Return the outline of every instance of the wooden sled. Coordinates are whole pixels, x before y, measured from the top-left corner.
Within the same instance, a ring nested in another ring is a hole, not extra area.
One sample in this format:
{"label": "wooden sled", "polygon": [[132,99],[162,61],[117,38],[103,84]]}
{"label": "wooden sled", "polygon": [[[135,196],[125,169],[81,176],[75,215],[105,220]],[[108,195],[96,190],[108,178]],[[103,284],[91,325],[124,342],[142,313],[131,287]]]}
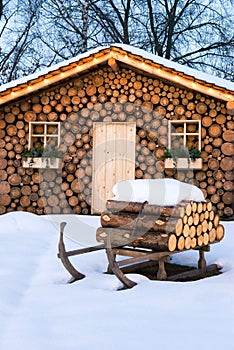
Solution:
{"label": "wooden sled", "polygon": [[115,259],[116,255],[116,252],[112,250],[112,248],[102,244],[96,246],[92,246],[85,248],[68,251],[66,251],[64,240],[64,229],[67,223],[63,222],[60,225],[60,237],[58,247],[58,258],[60,258],[62,263],[72,277],[70,283],[80,280],[86,277],[86,276],[77,270],[70,261],[69,257],[88,253],[100,250],[105,249],[108,258],[109,264],[108,270],[113,272],[120,281],[124,284],[124,288],[131,288],[136,285],[136,283],[127,278],[121,270],[118,264]]}
{"label": "wooden sled", "polygon": [[[124,289],[133,287],[137,284],[127,277],[125,273],[133,272],[137,268],[151,265],[157,263],[158,265],[157,279],[160,280],[176,281],[199,276],[207,272],[215,271],[220,268],[215,264],[207,266],[204,253],[210,251],[210,244],[197,245],[191,248],[199,252],[198,268],[193,270],[168,277],[165,265],[165,263],[170,261],[171,255],[178,254],[189,249],[175,249],[172,251],[166,249],[159,251],[148,247],[136,246],[146,236],[140,237],[138,235],[136,241],[136,230],[144,214],[143,210],[147,203],[141,203],[139,214],[129,232],[131,233],[132,241],[127,240],[125,245],[121,237],[119,241],[120,243],[118,246],[118,239],[113,245],[113,237],[112,233],[118,232],[118,228],[110,227],[111,223],[105,229],[107,233],[102,244],[74,250],[66,251],[64,240],[64,229],[66,224],[64,221],[60,226],[60,238],[58,248],[59,251],[58,256],[61,260],[64,266],[72,276],[71,282],[83,279],[85,275],[78,271],[73,265],[69,259],[69,257],[96,251],[104,249],[106,252],[108,263],[107,273],[113,273],[123,283]],[[222,225],[218,224],[219,232],[219,237],[217,234],[215,240],[211,240],[213,244],[219,241],[223,238],[224,233]],[[126,259],[118,261],[117,256],[125,256]],[[123,228],[120,232],[124,232]],[[103,215],[107,215],[105,212]]]}
{"label": "wooden sled", "polygon": [[[157,279],[159,280],[176,281],[199,276],[207,272],[215,271],[219,269],[218,265],[214,264],[207,266],[204,253],[210,251],[210,246],[199,247],[193,248],[198,250],[199,253],[198,268],[193,270],[168,277],[165,267],[165,262],[169,262],[171,255],[181,253],[181,251],[167,252],[157,252],[146,249],[138,249],[133,247],[123,246],[113,248],[109,243],[109,247],[103,244],[69,251],[66,251],[63,235],[66,223],[62,222],[61,227],[58,249],[59,251],[58,256],[65,267],[72,277],[70,283],[83,279],[85,275],[77,270],[70,261],[69,257],[88,253],[104,249],[106,250],[108,261],[107,273],[114,273],[118,279],[122,282],[125,289],[134,287],[137,283],[129,279],[125,274],[131,272],[140,267],[149,266],[158,262],[158,266]],[[117,255],[122,256],[126,256],[127,258],[118,262],[116,260]]]}

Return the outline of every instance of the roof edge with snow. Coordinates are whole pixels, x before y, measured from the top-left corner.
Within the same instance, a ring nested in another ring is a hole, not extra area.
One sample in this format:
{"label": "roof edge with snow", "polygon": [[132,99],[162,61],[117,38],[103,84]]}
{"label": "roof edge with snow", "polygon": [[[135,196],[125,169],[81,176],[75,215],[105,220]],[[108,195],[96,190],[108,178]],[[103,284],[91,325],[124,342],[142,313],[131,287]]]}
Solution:
{"label": "roof edge with snow", "polygon": [[0,105],[36,91],[46,88],[53,84],[73,76],[84,72],[106,62],[111,58],[145,72],[151,75],[171,81],[172,83],[181,85],[191,89],[225,101],[234,101],[234,83],[199,71],[177,63],[125,44],[114,44],[106,47],[97,47],[97,48],[45,69],[3,85],[0,88]]}

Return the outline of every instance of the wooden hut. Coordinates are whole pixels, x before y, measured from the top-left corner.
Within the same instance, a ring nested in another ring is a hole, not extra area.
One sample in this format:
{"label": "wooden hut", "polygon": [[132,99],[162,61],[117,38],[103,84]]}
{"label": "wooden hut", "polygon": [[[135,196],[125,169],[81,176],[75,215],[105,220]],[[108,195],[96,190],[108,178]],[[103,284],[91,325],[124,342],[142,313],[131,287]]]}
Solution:
{"label": "wooden hut", "polygon": [[[18,210],[41,214],[73,213],[78,214],[98,213],[104,209],[106,200],[112,198],[112,187],[116,182],[124,179],[159,178],[170,177],[193,184],[199,187],[221,217],[231,217],[233,213],[232,195],[233,191],[234,84],[228,81],[211,76],[126,45],[116,44],[106,47],[100,47],[37,73],[1,86],[0,93],[0,214]],[[185,165],[179,165],[179,159],[173,160],[169,166],[163,156],[174,147],[187,147],[201,152],[199,163],[188,160]]]}

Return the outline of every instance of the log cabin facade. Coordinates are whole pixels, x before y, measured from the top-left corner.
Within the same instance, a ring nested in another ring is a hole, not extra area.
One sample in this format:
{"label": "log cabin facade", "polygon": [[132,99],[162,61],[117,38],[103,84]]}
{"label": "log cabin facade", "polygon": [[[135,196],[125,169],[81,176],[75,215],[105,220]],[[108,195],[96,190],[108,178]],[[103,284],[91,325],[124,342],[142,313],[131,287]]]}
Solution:
{"label": "log cabin facade", "polygon": [[[233,199],[234,83],[208,75],[126,45],[115,44],[108,47],[101,47],[35,74],[1,86],[0,91],[0,214],[18,210],[41,214],[83,214],[98,213],[103,210],[106,200],[113,196],[111,189],[116,182],[124,179],[159,178],[169,177],[197,185],[221,217],[233,217]],[[190,161],[184,166],[172,165],[166,167],[165,151],[175,146],[185,146],[200,151],[201,162],[197,166]],[[60,158],[56,155],[24,159],[26,148],[37,150],[59,148]]]}

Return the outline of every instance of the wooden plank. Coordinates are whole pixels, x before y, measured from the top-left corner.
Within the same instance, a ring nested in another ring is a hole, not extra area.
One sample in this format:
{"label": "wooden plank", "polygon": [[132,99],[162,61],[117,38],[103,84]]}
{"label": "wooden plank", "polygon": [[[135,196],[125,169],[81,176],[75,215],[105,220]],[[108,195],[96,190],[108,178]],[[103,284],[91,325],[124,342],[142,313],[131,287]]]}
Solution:
{"label": "wooden plank", "polygon": [[168,253],[161,256],[156,252],[157,253],[150,252],[152,253],[147,254],[144,256],[141,255],[141,256],[130,258],[123,260],[122,260],[118,262],[118,266],[123,266],[128,265],[139,262],[143,261],[148,260],[158,261],[165,257],[167,257],[169,255]]}
{"label": "wooden plank", "polygon": [[101,141],[106,140],[106,130],[104,127],[103,123],[95,123],[94,127],[93,146],[93,163],[92,178],[93,182],[92,199],[92,213],[96,212],[96,208],[102,207],[102,201],[104,201],[103,195],[105,192],[105,186],[106,182],[104,165],[105,163],[105,143]]}
{"label": "wooden plank", "polygon": [[142,269],[147,267],[156,266],[158,265],[158,262],[156,261],[143,261],[145,262],[140,262],[135,264],[123,267],[120,269],[124,272],[122,273],[129,273],[133,272],[137,269]]}
{"label": "wooden plank", "polygon": [[[72,256],[79,255],[100,250],[105,249],[106,247],[105,245],[101,244],[100,245],[88,247],[86,248],[75,249],[77,250],[66,251],[65,254],[67,257]],[[60,258],[60,254],[59,253],[57,254],[58,258]]]}
{"label": "wooden plank", "polygon": [[135,123],[126,123],[122,122],[112,123],[98,123],[94,123],[93,142],[93,159],[92,178],[93,182],[92,197],[92,213],[100,213],[105,210],[106,201],[113,197],[112,189],[115,183],[124,180],[135,178],[135,143],[136,127]]}
{"label": "wooden plank", "polygon": [[113,248],[113,251],[115,255],[130,256],[132,257],[137,256],[144,256],[152,252],[151,250],[132,248],[126,248],[123,247],[119,248]]}
{"label": "wooden plank", "polygon": [[207,272],[211,272],[219,269],[218,265],[214,264],[208,266],[204,269],[196,269],[171,276],[167,278],[168,281],[172,281],[181,280],[189,278],[197,277],[202,275],[203,274]]}

